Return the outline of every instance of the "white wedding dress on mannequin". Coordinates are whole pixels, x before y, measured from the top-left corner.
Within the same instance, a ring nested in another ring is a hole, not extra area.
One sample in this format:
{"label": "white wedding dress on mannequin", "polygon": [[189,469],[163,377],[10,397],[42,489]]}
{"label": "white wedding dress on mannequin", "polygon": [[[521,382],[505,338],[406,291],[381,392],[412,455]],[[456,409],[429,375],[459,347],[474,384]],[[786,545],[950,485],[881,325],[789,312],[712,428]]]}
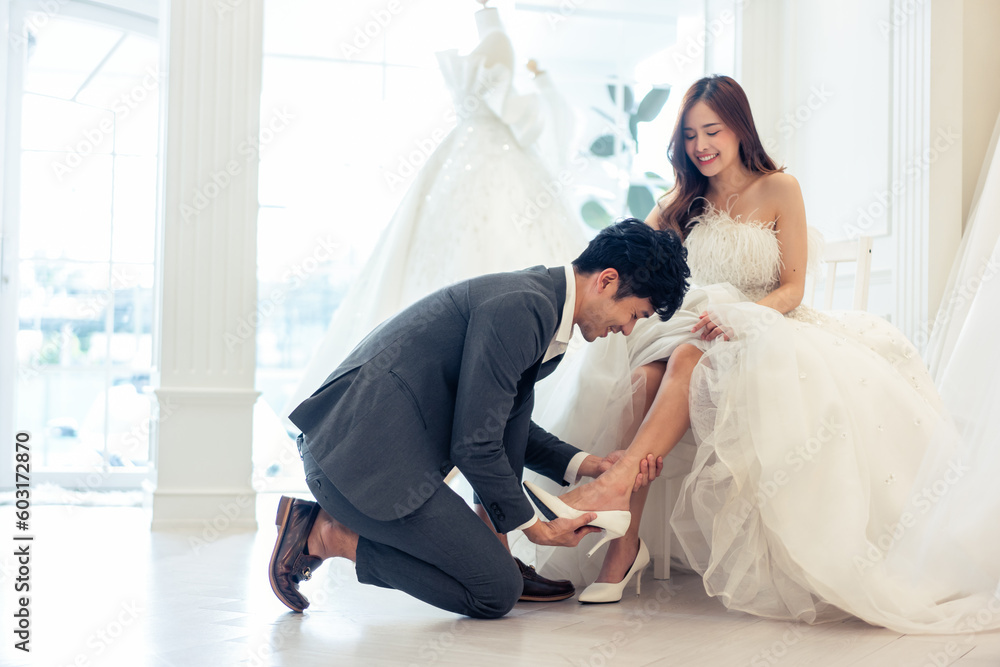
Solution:
{"label": "white wedding dress on mannequin", "polygon": [[539,264],[554,266],[569,264],[587,245],[582,226],[561,200],[556,181],[532,147],[542,128],[542,108],[536,95],[517,95],[512,88],[514,54],[496,9],[486,8],[475,13],[481,42],[470,54],[462,56],[454,50],[437,53],[442,74],[453,97],[458,123],[430,157],[410,187],[365,266],[333,316],[326,335],[308,365],[285,410],[285,415],[316,390],[362,338],[387,318],[426,295],[453,282],[488,273],[517,270]]}
{"label": "white wedding dress on mannequin", "polygon": [[[863,312],[824,314],[802,305],[785,316],[754,303],[777,286],[781,253],[773,230],[753,220],[734,220],[725,211],[709,210],[686,240],[694,284],[682,309],[669,321],[642,320],[628,338],[613,336],[587,347],[564,376],[565,403],[551,402],[540,423],[571,442],[600,455],[629,443],[619,441],[633,411],[631,371],[647,363],[667,357],[681,343],[695,344],[705,352],[691,381],[690,402],[695,453],[670,520],[682,563],[701,574],[707,593],[719,597],[728,607],[769,618],[821,622],[853,616],[903,632],[957,632],[1000,627],[1000,534],[995,527],[1000,511],[1000,445],[995,428],[960,439],[916,349],[888,322]],[[584,547],[549,550],[538,558],[545,576],[573,576],[586,570]],[[704,309],[732,329],[732,340],[700,341],[690,330]],[[976,386],[996,398],[998,372],[992,374],[992,387]],[[990,284],[996,304],[1000,303],[1000,287]],[[981,360],[988,341],[971,352]]]}

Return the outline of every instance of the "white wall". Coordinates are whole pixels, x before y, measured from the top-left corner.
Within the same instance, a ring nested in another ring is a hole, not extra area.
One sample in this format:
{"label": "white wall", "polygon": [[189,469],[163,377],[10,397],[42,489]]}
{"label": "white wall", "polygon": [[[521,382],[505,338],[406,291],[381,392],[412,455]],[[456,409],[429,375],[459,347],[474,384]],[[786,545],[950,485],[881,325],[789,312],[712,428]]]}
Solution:
{"label": "white wall", "polygon": [[986,152],[1000,109],[1000,3],[996,0],[964,0],[963,23],[963,112],[962,219],[964,224],[968,217],[974,191],[979,178]]}
{"label": "white wall", "polygon": [[[845,0],[836,4],[814,0],[745,0],[736,3],[740,11],[738,80],[746,87],[765,146],[801,183],[809,222],[832,240],[864,233],[876,237],[869,310],[896,323],[920,345],[926,337],[950,268],[1000,104],[1000,39],[1000,3],[995,0]],[[838,306],[848,307],[850,277],[838,292]]]}

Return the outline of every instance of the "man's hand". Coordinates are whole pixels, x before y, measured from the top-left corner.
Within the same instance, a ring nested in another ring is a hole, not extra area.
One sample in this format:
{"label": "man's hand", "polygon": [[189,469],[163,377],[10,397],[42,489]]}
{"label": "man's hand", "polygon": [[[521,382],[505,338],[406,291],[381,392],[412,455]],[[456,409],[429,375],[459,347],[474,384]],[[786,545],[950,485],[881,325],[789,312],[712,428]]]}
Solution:
{"label": "man's hand", "polygon": [[597,515],[591,511],[576,519],[570,519],[560,518],[547,522],[540,520],[522,531],[530,541],[536,544],[545,545],[575,547],[585,535],[595,532],[600,532],[600,528],[585,525],[595,519]]}
{"label": "man's hand", "polygon": [[[583,477],[597,477],[607,471],[619,460],[624,456],[626,450],[615,450],[602,459],[592,455],[587,456],[581,464],[577,476],[577,482]],[[636,478],[633,489],[634,492],[647,485],[661,474],[663,465],[663,456],[655,458],[650,454],[640,462],[640,471]]]}

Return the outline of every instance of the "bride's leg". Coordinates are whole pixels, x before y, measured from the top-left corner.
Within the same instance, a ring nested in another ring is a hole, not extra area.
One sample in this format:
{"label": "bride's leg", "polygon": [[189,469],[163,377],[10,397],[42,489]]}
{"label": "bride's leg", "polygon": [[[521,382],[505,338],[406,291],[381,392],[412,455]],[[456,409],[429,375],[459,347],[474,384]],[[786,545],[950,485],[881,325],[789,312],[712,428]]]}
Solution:
{"label": "bride's leg", "polygon": [[693,345],[683,344],[676,349],[667,361],[666,370],[652,404],[632,442],[621,459],[597,479],[562,496],[562,500],[572,507],[583,510],[598,510],[629,509],[633,486],[640,469],[640,463],[649,453],[656,457],[665,456],[683,436],[690,426],[689,405],[689,389],[691,375],[703,353]]}
{"label": "bride's leg", "polygon": [[[639,547],[639,528],[644,507],[650,486],[644,486],[631,495],[629,508],[632,516],[630,527],[624,536],[610,542],[599,574],[595,582],[619,583],[631,567],[638,553]],[[657,361],[640,368],[638,372],[644,376],[644,398],[642,411],[623,438],[623,442],[631,442],[649,411],[663,381],[667,366],[666,362]]]}
{"label": "bride's leg", "polygon": [[627,573],[635,560],[639,550],[639,527],[644,506],[650,487],[646,486],[631,495],[629,508],[632,516],[630,527],[624,536],[611,541],[596,582],[619,583]]}

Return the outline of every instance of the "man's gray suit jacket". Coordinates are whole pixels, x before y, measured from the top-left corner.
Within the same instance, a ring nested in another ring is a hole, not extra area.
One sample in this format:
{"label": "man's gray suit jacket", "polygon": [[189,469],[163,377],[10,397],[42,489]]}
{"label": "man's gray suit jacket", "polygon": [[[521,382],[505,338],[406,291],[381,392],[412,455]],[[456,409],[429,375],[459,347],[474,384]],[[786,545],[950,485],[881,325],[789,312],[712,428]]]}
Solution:
{"label": "man's gray suit jacket", "polygon": [[525,466],[561,483],[570,459],[579,451],[531,422],[534,383],[554,370],[561,357],[541,363],[560,323],[566,295],[566,270],[539,266],[516,272],[483,276],[439,290],[387,320],[366,337],[313,395],[291,412],[290,420],[302,430],[305,445],[324,472],[348,500],[363,513],[376,520],[400,519],[420,507],[442,484],[447,473],[456,465],[473,487],[498,532],[505,533],[528,521],[535,514],[520,486],[521,469]]}

